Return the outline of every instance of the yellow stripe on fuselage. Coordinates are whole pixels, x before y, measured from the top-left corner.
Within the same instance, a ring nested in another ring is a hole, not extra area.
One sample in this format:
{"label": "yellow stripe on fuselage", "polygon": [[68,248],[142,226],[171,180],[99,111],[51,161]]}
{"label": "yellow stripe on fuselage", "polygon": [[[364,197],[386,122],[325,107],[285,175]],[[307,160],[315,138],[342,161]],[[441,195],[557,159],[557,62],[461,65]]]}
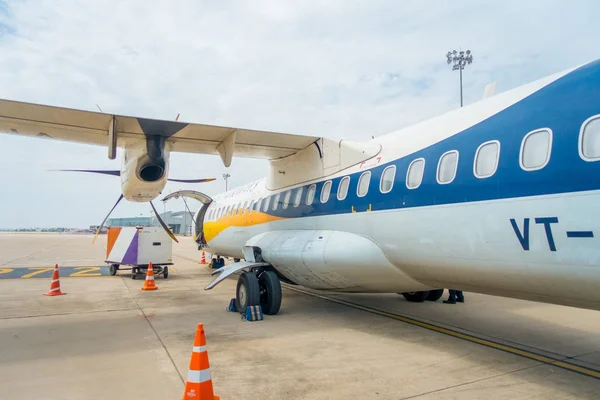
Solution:
{"label": "yellow stripe on fuselage", "polygon": [[204,222],[203,228],[205,239],[208,242],[212,240],[223,231],[229,227],[234,226],[253,226],[273,221],[285,219],[285,218],[273,216],[262,212],[252,211],[252,212],[239,215],[227,216],[222,217],[215,221]]}

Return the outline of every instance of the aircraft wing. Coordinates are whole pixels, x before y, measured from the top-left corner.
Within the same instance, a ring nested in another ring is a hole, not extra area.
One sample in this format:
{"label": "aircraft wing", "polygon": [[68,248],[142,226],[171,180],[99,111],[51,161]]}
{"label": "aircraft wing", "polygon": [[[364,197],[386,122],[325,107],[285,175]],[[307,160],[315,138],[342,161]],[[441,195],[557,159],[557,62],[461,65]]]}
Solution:
{"label": "aircraft wing", "polygon": [[219,154],[225,165],[229,167],[233,155],[247,157],[274,159],[291,155],[319,140],[319,137],[192,123],[117,115],[106,113],[80,110],[0,99],[0,133],[39,137],[87,144],[107,146],[109,158],[113,160],[116,156],[116,147],[125,147],[133,143],[143,140],[150,135],[164,136],[172,151],[209,154]]}

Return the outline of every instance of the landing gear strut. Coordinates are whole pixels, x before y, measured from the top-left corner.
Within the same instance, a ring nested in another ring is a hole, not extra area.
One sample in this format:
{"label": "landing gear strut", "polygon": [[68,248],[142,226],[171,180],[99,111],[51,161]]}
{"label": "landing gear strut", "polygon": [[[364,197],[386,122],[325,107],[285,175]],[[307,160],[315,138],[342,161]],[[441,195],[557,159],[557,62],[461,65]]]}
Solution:
{"label": "landing gear strut", "polygon": [[281,285],[276,273],[269,270],[259,270],[255,271],[243,272],[238,279],[236,290],[236,308],[241,313],[245,312],[246,307],[253,305],[260,305],[264,314],[269,315],[274,315],[279,312],[282,298]]}

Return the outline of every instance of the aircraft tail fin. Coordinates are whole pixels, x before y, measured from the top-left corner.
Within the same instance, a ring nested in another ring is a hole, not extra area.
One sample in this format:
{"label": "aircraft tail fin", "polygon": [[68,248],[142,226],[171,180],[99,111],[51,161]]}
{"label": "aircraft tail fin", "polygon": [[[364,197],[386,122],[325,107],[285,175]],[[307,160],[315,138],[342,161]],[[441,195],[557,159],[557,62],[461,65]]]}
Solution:
{"label": "aircraft tail fin", "polygon": [[496,86],[496,82],[492,82],[487,85],[486,86],[484,89],[483,99],[486,99],[495,95]]}

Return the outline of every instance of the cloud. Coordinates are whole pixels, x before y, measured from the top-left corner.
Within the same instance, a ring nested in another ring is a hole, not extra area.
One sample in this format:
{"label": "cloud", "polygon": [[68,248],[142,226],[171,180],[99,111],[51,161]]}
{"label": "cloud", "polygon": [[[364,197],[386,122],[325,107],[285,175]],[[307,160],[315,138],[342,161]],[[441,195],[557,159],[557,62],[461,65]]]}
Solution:
{"label": "cloud", "polygon": [[[445,53],[454,48],[472,49],[475,62],[464,71],[465,104],[479,100],[488,82],[497,80],[499,92],[598,57],[594,46],[600,37],[600,2],[582,0],[570,3],[540,0],[522,1],[338,1],[253,2],[219,1],[140,2],[108,0],[104,2],[25,0],[0,2],[0,87],[4,98],[92,110],[98,105],[106,112],[170,119],[181,113],[180,120],[360,140],[366,140],[458,107],[458,75],[445,63]],[[119,196],[119,182],[111,177],[50,173],[47,168],[118,168],[120,162],[108,160],[104,148],[0,135],[0,169],[4,188],[0,203],[0,227],[44,226],[61,225],[83,227],[100,222]],[[265,160],[236,159],[228,171],[216,156],[173,154],[171,174],[178,177],[219,177],[226,171],[231,174],[230,185],[243,184],[266,175],[268,164]],[[121,202],[113,216],[149,215],[150,206]],[[188,187],[216,194],[224,188],[223,180]],[[174,203],[167,208],[183,209],[183,203]],[[170,184],[167,191],[182,187]]]}

